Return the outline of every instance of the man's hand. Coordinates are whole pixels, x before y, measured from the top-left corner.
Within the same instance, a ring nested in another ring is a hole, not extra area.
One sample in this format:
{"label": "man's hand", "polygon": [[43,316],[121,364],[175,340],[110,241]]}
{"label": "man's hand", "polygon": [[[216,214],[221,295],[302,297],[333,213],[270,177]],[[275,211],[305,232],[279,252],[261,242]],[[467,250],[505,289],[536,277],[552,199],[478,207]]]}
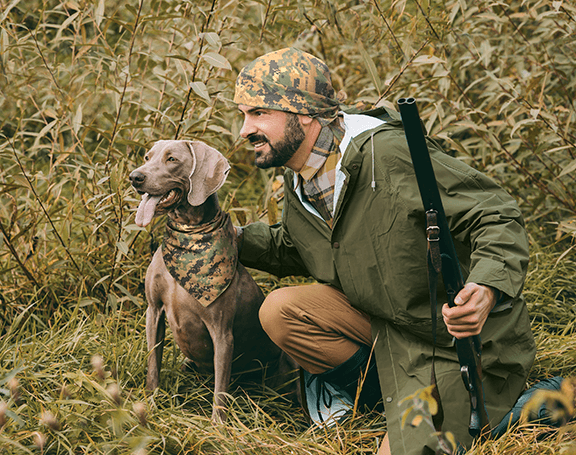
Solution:
{"label": "man's hand", "polygon": [[483,327],[490,312],[496,304],[496,295],[492,288],[474,283],[467,283],[455,298],[455,305],[452,309],[445,303],[442,309],[443,318],[449,333],[459,339],[480,334]]}

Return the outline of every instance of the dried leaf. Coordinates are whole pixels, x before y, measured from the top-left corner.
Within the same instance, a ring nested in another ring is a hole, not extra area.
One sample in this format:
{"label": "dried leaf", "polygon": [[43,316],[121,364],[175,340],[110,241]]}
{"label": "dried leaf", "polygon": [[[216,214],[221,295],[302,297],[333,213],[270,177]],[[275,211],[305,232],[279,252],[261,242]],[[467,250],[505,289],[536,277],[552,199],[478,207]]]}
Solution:
{"label": "dried leaf", "polygon": [[570,173],[572,173],[575,169],[576,171],[576,159],[572,161],[560,172],[559,177],[561,177]]}
{"label": "dried leaf", "polygon": [[82,115],[83,117],[82,108],[82,104],[79,104],[75,114],[72,120],[72,126],[73,130],[77,135],[82,123]]}
{"label": "dried leaf", "polygon": [[[235,210],[234,212],[238,221],[239,225],[242,226],[246,225],[247,220],[246,219],[246,215],[243,210]],[[231,204],[234,208],[241,209],[242,206],[240,204],[234,196],[232,196],[231,200]]]}
{"label": "dried leaf", "polygon": [[277,223],[278,213],[278,207],[276,198],[272,197],[271,197],[268,202],[268,221],[270,225],[276,224]]}
{"label": "dried leaf", "polygon": [[8,57],[9,38],[8,34],[4,28],[0,31],[0,58],[2,59],[2,63],[5,65],[7,61]]}
{"label": "dried leaf", "polygon": [[97,26],[99,27],[103,19],[105,10],[105,0],[99,0],[95,12],[95,18],[94,20]]}
{"label": "dried leaf", "polygon": [[223,69],[231,70],[232,68],[230,64],[226,58],[219,54],[214,52],[208,52],[203,54],[202,58],[209,64],[215,67]]}
{"label": "dried leaf", "polygon": [[380,78],[376,67],[373,60],[367,52],[361,42],[359,42],[358,45],[359,50],[364,62],[364,64],[379,96],[381,93],[382,83]]}
{"label": "dried leaf", "polygon": [[119,241],[115,243],[119,251],[123,254],[127,256],[129,252],[129,248],[127,243],[124,241]]}
{"label": "dried leaf", "polygon": [[433,55],[420,55],[413,60],[413,64],[415,65],[443,63],[445,63],[445,61]]}
{"label": "dried leaf", "polygon": [[213,32],[208,32],[206,33],[201,33],[198,37],[205,39],[208,45],[219,49],[221,45],[221,41],[219,36],[217,33]]}
{"label": "dried leaf", "polygon": [[3,23],[8,16],[8,15],[13,8],[20,3],[21,0],[13,0],[6,8],[3,13],[1,17],[0,15],[0,23]]}
{"label": "dried leaf", "polygon": [[536,123],[537,121],[538,120],[530,119],[525,119],[516,123],[512,129],[510,133],[510,137],[513,137],[516,132],[519,128]]}
{"label": "dried leaf", "polygon": [[195,93],[202,98],[209,102],[211,101],[209,93],[207,88],[203,81],[196,81],[196,82],[192,82],[191,81],[190,86]]}
{"label": "dried leaf", "polygon": [[416,415],[412,420],[410,424],[413,427],[417,427],[421,424],[423,420],[423,416],[421,415]]}
{"label": "dried leaf", "polygon": [[54,41],[57,42],[61,39],[61,36],[64,31],[80,14],[80,11],[77,11],[77,12],[68,17],[60,26],[58,29],[58,31],[55,36]]}

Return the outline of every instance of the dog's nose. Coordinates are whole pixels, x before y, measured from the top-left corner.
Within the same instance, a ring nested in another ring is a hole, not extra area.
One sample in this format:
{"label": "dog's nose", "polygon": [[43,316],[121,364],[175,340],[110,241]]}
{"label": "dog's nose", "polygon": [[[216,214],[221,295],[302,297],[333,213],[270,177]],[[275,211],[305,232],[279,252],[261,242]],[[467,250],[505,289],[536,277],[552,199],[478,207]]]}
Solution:
{"label": "dog's nose", "polygon": [[133,171],[129,176],[129,178],[133,186],[137,186],[142,184],[145,180],[146,179],[146,175],[138,171]]}

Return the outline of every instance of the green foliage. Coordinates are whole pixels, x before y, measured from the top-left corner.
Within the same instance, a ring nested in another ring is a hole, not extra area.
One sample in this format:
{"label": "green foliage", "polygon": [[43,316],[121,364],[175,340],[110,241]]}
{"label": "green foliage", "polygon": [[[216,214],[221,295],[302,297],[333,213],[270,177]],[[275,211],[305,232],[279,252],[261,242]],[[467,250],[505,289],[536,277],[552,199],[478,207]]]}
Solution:
{"label": "green foliage", "polygon": [[262,53],[293,44],[324,58],[332,69],[335,88],[347,92],[349,106],[366,107],[392,103],[401,96],[416,96],[427,128],[460,158],[492,175],[517,197],[529,220],[541,227],[539,243],[551,242],[556,229],[573,237],[575,152],[574,147],[574,32],[576,8],[562,1],[516,1],[507,5],[484,1],[468,4],[461,0],[422,2],[319,1],[279,2],[173,1],[131,2],[120,8],[114,2],[35,0],[5,3],[0,28],[2,105],[0,149],[0,274],[7,285],[1,291],[9,315],[18,313],[31,301],[41,300],[37,310],[46,313],[80,299],[82,305],[114,311],[123,300],[139,304],[139,287],[155,236],[133,225],[132,213],[138,201],[127,181],[128,172],[138,164],[144,150],[159,138],[203,139],[226,154],[234,166],[222,200],[241,223],[263,217],[271,202],[270,220],[278,216],[273,188],[277,171],[255,170],[250,152],[238,136],[242,120],[232,102],[234,78],[241,67]]}
{"label": "green foliage", "polygon": [[[416,96],[426,128],[442,141],[450,153],[492,176],[516,197],[526,217],[534,248],[526,292],[540,349],[531,380],[551,374],[574,374],[574,249],[576,210],[575,188],[576,8],[572,2],[547,0],[476,1],[456,0],[247,0],[163,0],[115,2],[108,0],[0,0],[0,326],[2,337],[0,381],[16,375],[28,400],[26,405],[8,404],[10,421],[0,433],[17,454],[32,450],[32,432],[53,435],[38,426],[42,411],[51,411],[64,425],[46,443],[54,453],[70,451],[76,437],[85,442],[85,451],[106,452],[109,443],[130,451],[145,446],[167,451],[204,450],[226,443],[227,450],[259,453],[254,447],[272,447],[272,451],[312,453],[366,450],[361,431],[339,433],[337,448],[331,437],[302,439],[296,430],[279,422],[254,435],[243,425],[265,425],[257,420],[236,425],[228,439],[193,431],[181,437],[174,413],[186,426],[208,432],[208,422],[194,415],[199,402],[210,402],[193,391],[155,395],[164,409],[153,433],[140,429],[132,404],[149,398],[142,389],[145,350],[140,317],[144,309],[142,286],[146,265],[161,236],[162,219],[143,231],[132,222],[138,200],[126,177],[139,164],[144,151],[157,139],[183,138],[203,140],[223,152],[233,165],[229,180],[221,191],[221,201],[239,225],[258,219],[276,222],[281,205],[278,171],[255,169],[251,152],[239,137],[242,119],[232,101],[235,76],[246,63],[266,52],[293,45],[323,58],[331,69],[335,88],[346,92],[348,105],[363,108],[394,104],[399,97]],[[110,346],[104,362],[115,374],[100,382],[90,374],[89,358]],[[106,389],[113,382],[130,393],[121,404],[113,404]],[[519,448],[508,440],[485,446],[486,453],[512,453]],[[256,278],[267,292],[280,284],[273,277],[259,273]],[[64,399],[59,392],[65,382],[78,399]],[[172,379],[183,382],[172,351]],[[247,401],[245,417],[262,412]],[[123,423],[117,428],[107,425],[116,415]],[[283,450],[280,441],[287,433],[293,438]],[[137,319],[137,326],[127,322],[127,314]],[[54,365],[51,371],[43,374],[42,365]]]}

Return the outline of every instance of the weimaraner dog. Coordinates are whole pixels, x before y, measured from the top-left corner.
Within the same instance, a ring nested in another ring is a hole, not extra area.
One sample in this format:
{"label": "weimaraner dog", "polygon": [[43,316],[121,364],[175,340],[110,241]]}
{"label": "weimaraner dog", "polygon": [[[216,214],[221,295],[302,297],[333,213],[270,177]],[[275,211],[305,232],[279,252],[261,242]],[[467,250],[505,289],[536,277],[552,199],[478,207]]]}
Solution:
{"label": "weimaraner dog", "polygon": [[224,183],[230,168],[226,158],[216,150],[199,141],[181,141],[163,140],[158,142],[145,154],[145,164],[130,173],[131,184],[143,197],[136,214],[136,225],[147,226],[154,216],[168,214],[167,230],[162,245],[155,253],[146,273],[145,288],[148,305],[146,317],[146,332],[149,355],[148,362],[147,387],[152,390],[159,385],[166,317],[177,345],[198,371],[214,373],[215,384],[212,420],[218,422],[224,422],[226,405],[225,394],[229,386],[233,361],[235,370],[242,371],[252,362],[276,364],[286,374],[293,365],[271,341],[260,326],[258,312],[264,297],[259,287],[238,260],[235,230],[227,213],[221,211],[216,192]]}

